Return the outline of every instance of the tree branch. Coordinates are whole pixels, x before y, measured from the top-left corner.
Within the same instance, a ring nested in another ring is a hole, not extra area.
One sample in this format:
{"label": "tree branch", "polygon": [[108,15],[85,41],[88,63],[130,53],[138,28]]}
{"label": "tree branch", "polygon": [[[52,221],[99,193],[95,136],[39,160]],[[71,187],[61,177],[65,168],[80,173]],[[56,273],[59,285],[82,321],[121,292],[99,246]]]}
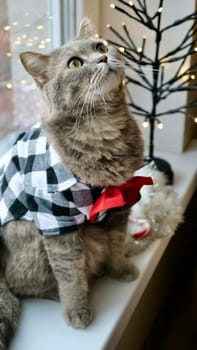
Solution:
{"label": "tree branch", "polygon": [[182,24],[183,23],[184,23],[191,20],[196,20],[197,18],[197,11],[194,11],[196,12],[190,14],[186,16],[181,19],[174,21],[172,24],[165,27],[161,30],[161,34],[162,33],[168,30],[173,27],[175,27]]}
{"label": "tree branch", "polygon": [[[110,25],[108,25],[108,28],[122,41],[128,48],[130,47],[129,44],[122,35],[118,32]],[[112,41],[108,40],[108,42],[109,42],[117,46],[118,46],[118,44]]]}
{"label": "tree branch", "polygon": [[157,113],[157,117],[171,114],[180,113],[182,112],[180,111],[186,111],[184,110],[189,109],[195,106],[197,106],[197,100],[195,100],[190,103],[186,104],[182,106],[180,106],[174,109],[169,110],[165,112]]}
{"label": "tree branch", "polygon": [[127,77],[129,83],[132,83],[141,87],[149,91],[150,91],[150,87],[143,84],[139,81],[132,78],[127,75],[126,77]]}
{"label": "tree branch", "polygon": [[126,15],[130,18],[131,18],[136,21],[152,30],[156,30],[155,26],[154,25],[151,20],[151,18],[146,11],[144,14],[146,17],[147,21],[145,21],[139,13],[140,12],[139,9],[136,8],[135,5],[132,6],[128,4],[128,3],[123,0],[116,0],[127,6],[132,10],[133,10],[138,17],[136,17],[132,15],[122,8],[115,5],[115,9],[120,12]]}

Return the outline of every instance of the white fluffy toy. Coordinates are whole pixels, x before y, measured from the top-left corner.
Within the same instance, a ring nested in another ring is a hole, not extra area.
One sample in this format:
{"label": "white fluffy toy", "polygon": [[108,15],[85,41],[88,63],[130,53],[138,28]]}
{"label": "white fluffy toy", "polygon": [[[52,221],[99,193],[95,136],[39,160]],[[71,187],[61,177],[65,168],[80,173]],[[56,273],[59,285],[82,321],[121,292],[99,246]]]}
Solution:
{"label": "white fluffy toy", "polygon": [[180,200],[173,187],[165,184],[165,177],[161,172],[157,170],[153,162],[138,170],[135,174],[141,176],[151,176],[155,185],[149,186],[144,186],[141,191],[141,199],[132,208],[131,214],[128,227],[128,246],[129,250],[128,255],[136,255],[143,251],[156,239],[168,236],[172,236],[175,232],[178,225],[183,219],[183,211]]}

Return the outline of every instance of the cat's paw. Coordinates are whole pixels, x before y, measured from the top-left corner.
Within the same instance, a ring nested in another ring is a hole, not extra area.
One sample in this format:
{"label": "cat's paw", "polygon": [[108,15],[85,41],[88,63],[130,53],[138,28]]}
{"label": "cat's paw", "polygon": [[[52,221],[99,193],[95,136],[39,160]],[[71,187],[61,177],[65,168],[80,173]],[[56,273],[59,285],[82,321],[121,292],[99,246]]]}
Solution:
{"label": "cat's paw", "polygon": [[86,308],[80,308],[82,309],[72,310],[71,310],[65,313],[65,317],[67,322],[71,327],[76,328],[86,328],[91,322],[93,318],[90,310]]}
{"label": "cat's paw", "polygon": [[125,271],[122,271],[122,273],[120,277],[121,280],[126,281],[134,281],[139,276],[139,272],[137,268],[133,265],[129,266],[131,267],[125,269]]}
{"label": "cat's paw", "polygon": [[125,263],[125,265],[119,266],[112,269],[110,269],[110,275],[115,278],[119,279],[123,281],[132,281],[138,278],[139,273],[138,269],[131,263]]}

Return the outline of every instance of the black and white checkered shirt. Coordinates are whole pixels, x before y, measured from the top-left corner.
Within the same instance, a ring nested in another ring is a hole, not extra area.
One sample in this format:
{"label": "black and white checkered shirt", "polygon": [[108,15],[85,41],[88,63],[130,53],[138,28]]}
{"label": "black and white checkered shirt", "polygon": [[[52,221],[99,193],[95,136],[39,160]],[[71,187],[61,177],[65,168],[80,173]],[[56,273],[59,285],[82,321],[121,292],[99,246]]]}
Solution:
{"label": "black and white checkered shirt", "polygon": [[59,156],[53,147],[47,143],[47,139],[45,133],[37,124],[27,132],[20,135],[12,148],[8,153],[3,173],[0,178],[0,226],[4,225],[10,221],[22,219],[30,221],[34,221],[40,233],[44,235],[54,235],[74,231],[89,218],[90,209],[95,201],[100,195],[103,189],[101,188],[92,188],[81,182],[63,165]]}

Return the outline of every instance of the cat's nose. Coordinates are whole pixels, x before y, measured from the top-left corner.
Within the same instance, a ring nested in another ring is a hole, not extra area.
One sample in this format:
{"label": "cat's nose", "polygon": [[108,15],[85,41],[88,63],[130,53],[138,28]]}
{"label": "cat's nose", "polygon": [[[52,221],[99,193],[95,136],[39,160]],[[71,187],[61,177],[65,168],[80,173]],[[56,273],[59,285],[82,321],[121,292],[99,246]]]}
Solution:
{"label": "cat's nose", "polygon": [[103,55],[100,57],[99,58],[97,61],[97,63],[107,63],[108,59],[106,55]]}

